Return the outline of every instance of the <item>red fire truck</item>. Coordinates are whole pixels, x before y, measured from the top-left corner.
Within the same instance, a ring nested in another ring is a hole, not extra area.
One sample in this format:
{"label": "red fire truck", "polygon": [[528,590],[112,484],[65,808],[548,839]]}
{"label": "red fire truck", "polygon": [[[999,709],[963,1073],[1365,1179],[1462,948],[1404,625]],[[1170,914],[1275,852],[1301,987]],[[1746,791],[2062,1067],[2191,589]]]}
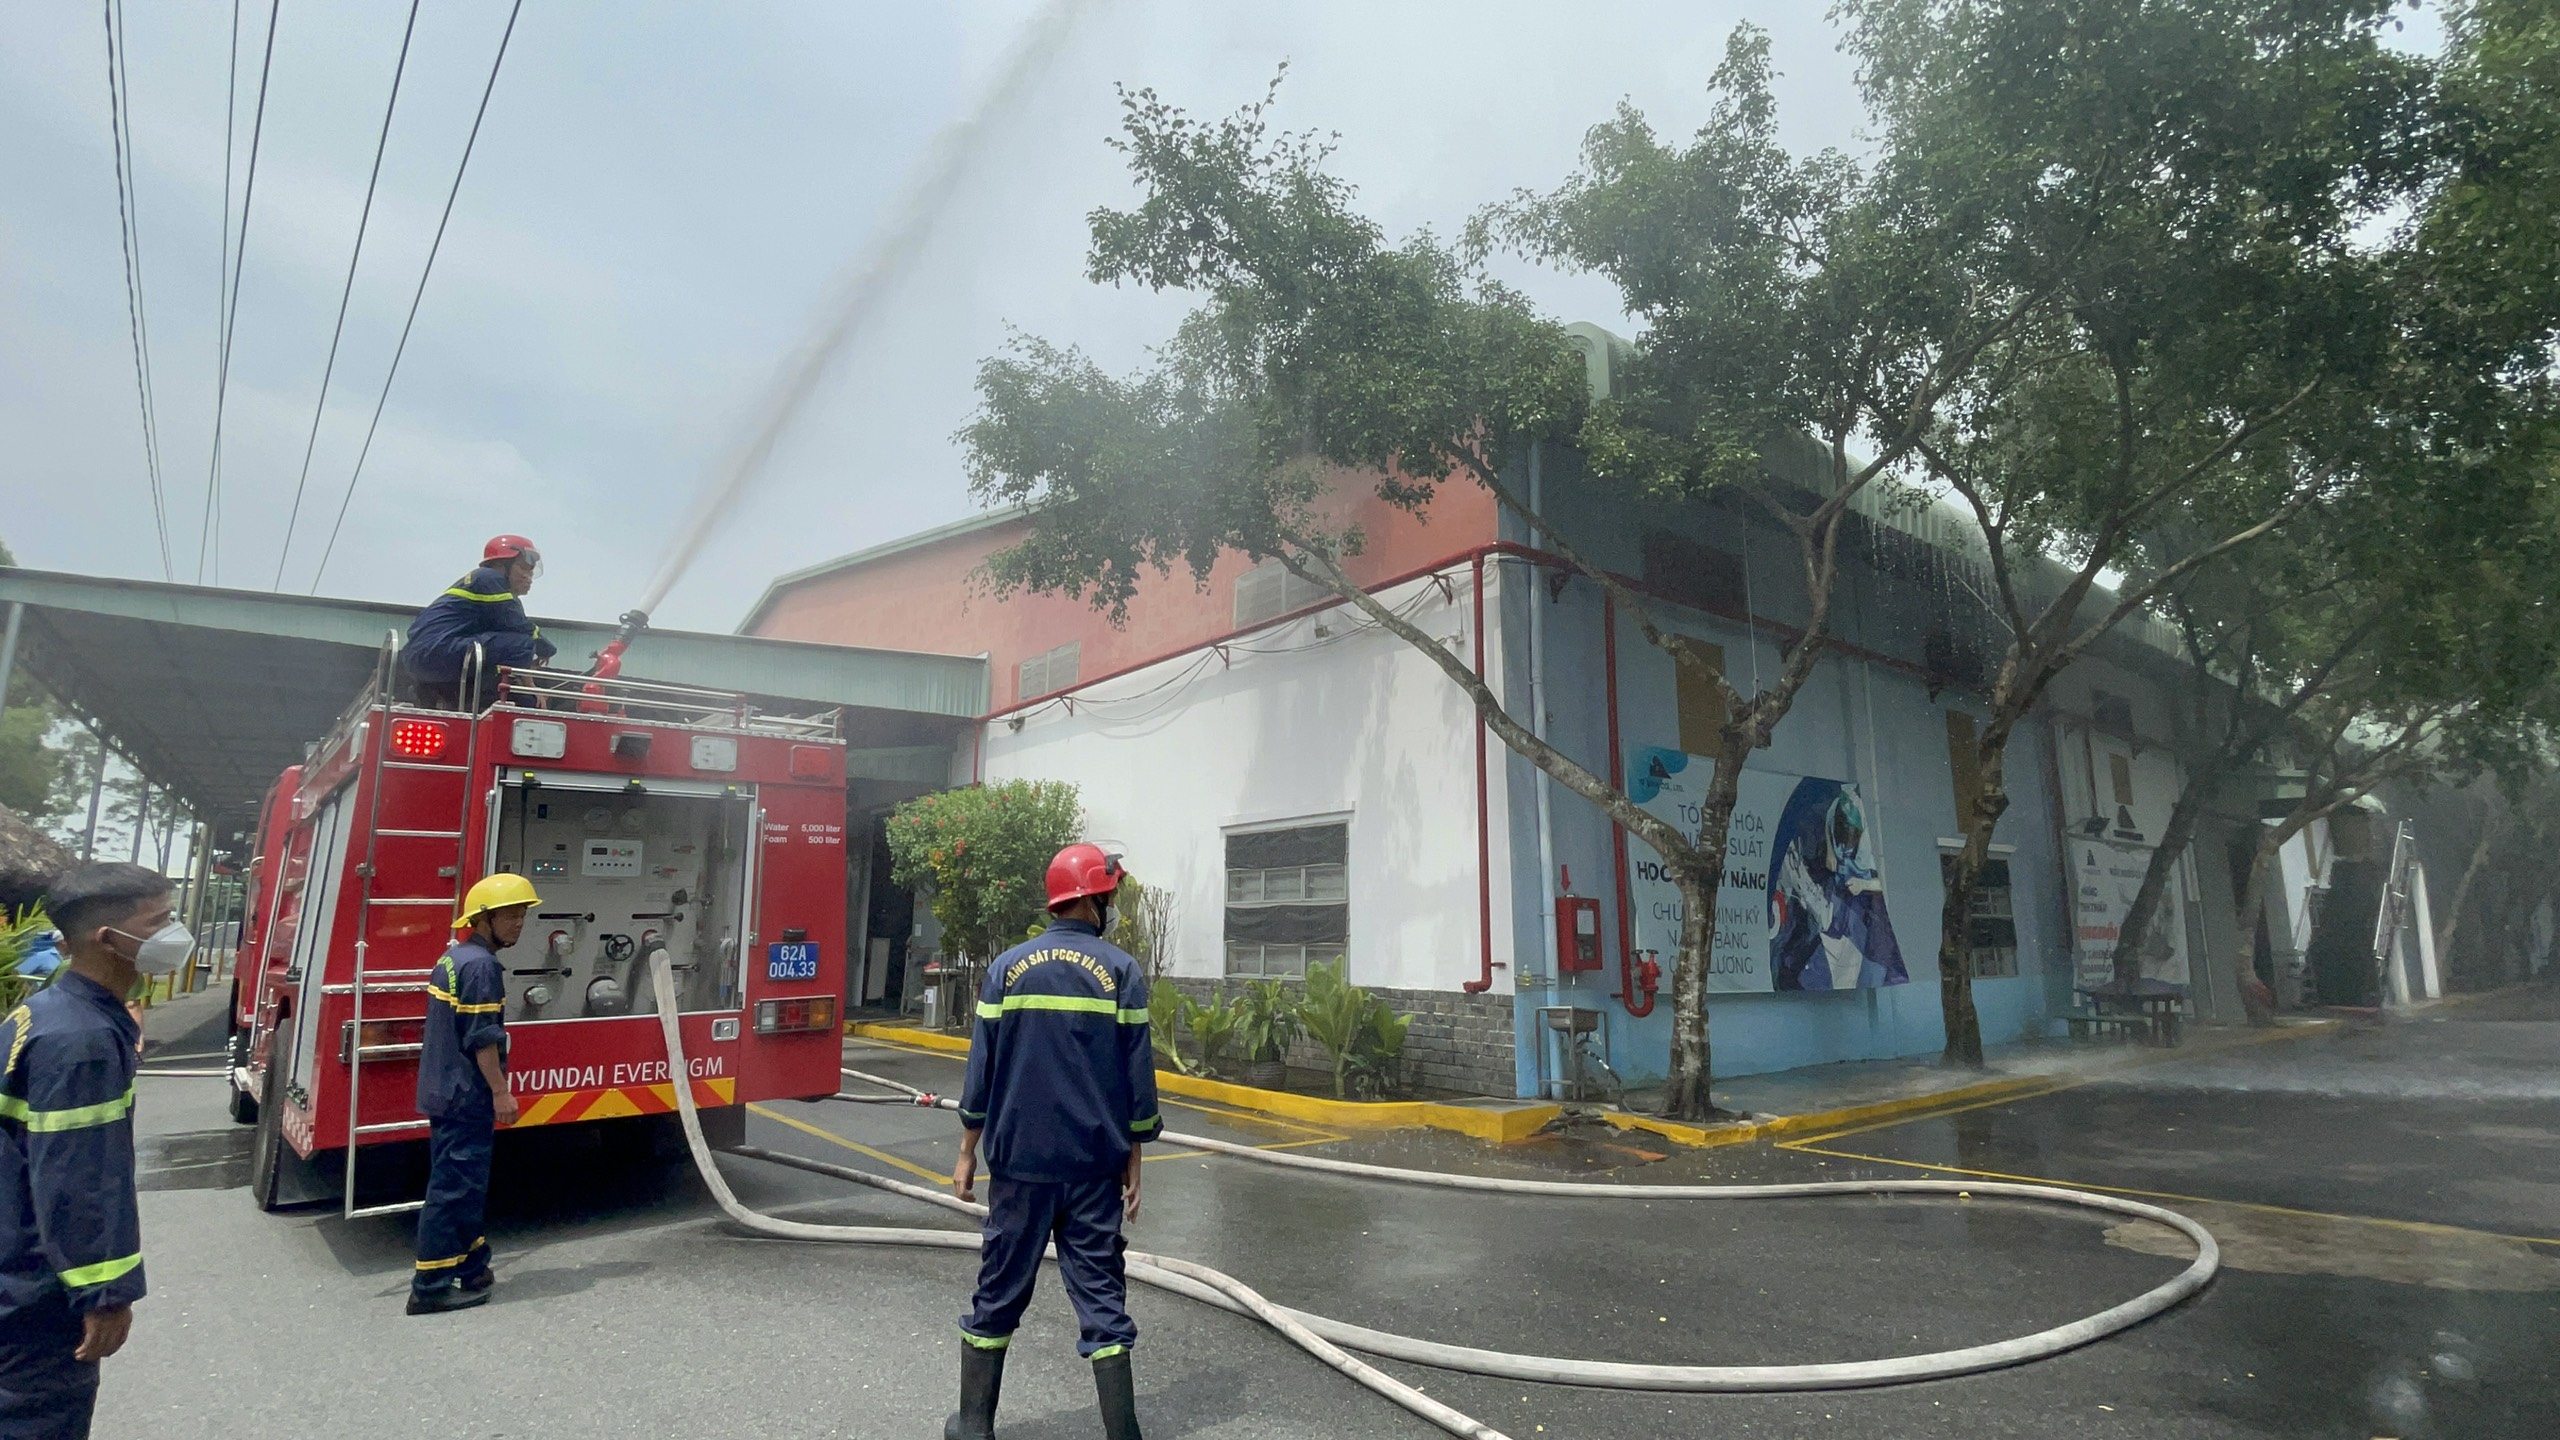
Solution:
{"label": "red fire truck", "polygon": [[[394,699],[395,636],[366,689],[304,761],[277,779],[263,807],[233,1004],[232,1118],[258,1126],[250,1190],[263,1210],[337,1171],[348,1216],[396,1212],[416,1203],[359,1205],[358,1156],[427,1134],[413,1103],[429,970],[449,941],[461,894],[486,873],[526,874],[541,895],[519,944],[506,952],[510,1079],[524,1128],[670,1114],[676,1107],[649,976],[652,953],[664,949],[673,969],[694,1098],[713,1137],[742,1135],[746,1102],[836,1092],[845,931],[844,755],[837,714],[771,714],[732,694],[618,677],[498,670],[487,707],[433,708]],[[378,1195],[393,1166],[363,1187]]]}

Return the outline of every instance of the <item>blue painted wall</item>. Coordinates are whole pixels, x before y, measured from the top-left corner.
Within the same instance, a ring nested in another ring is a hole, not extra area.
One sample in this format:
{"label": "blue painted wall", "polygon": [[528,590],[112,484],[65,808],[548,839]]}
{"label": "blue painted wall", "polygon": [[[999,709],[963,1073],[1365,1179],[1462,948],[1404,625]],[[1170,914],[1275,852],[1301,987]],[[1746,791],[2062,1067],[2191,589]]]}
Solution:
{"label": "blue painted wall", "polygon": [[[1748,760],[1747,767],[1855,781],[1867,800],[1893,926],[1912,979],[1905,985],[1827,994],[1709,995],[1715,1073],[1736,1076],[1829,1062],[1933,1053],[1944,1045],[1936,959],[1941,899],[1938,839],[1957,833],[1945,712],[1979,708],[1979,697],[1948,690],[1933,699],[1917,669],[1921,622],[1935,598],[1855,568],[1844,573],[1834,621],[1837,638],[1883,656],[1826,655],[1768,748]],[[2055,1030],[2069,997],[2069,938],[2047,729],[2030,722],[2011,743],[2007,776],[2011,802],[1994,839],[2010,847],[2020,954],[2019,975],[1973,982],[1984,1038],[1994,1044]],[[1596,495],[1578,480],[1570,455],[1541,456],[1546,507],[1587,558],[1628,576],[1643,575],[1645,531],[1670,529],[1743,560],[1750,617],[1783,624],[1803,617],[1796,547],[1785,533],[1700,507],[1643,509]],[[1607,1013],[1614,1065],[1633,1084],[1661,1078],[1669,1064],[1671,986],[1668,972],[1651,1015],[1634,1018],[1619,1001],[1619,922],[1610,823],[1569,789],[1551,787],[1554,858],[1570,871],[1575,893],[1602,897],[1606,965],[1557,987],[1523,986],[1517,1013],[1520,1093],[1532,1093],[1538,1072],[1534,1009],[1541,1004],[1577,1004]],[[1596,585],[1574,578],[1557,595],[1525,565],[1505,565],[1497,635],[1509,705],[1525,714],[1529,698],[1529,606],[1545,608],[1549,740],[1597,772],[1607,770],[1607,688],[1602,599]],[[1621,754],[1678,743],[1674,663],[1621,614],[1616,639]],[[1513,929],[1523,977],[1545,979],[1545,932],[1535,819],[1536,769],[1505,750]],[[1662,601],[1652,611],[1663,625],[1723,647],[1728,678],[1746,695],[1779,664],[1771,631]],[[1505,538],[1538,543],[1513,517]]]}

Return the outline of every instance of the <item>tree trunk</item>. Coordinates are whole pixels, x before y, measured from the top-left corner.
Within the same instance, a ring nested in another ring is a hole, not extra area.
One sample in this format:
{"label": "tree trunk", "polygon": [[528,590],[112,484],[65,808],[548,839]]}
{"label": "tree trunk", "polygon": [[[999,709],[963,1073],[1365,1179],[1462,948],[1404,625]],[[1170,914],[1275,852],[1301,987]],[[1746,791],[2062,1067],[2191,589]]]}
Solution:
{"label": "tree trunk", "polygon": [[2238,933],[2236,967],[2241,982],[2239,988],[2249,1025],[2264,1028],[2274,1024],[2273,991],[2257,979],[2255,968],[2255,941],[2261,919],[2270,866],[2289,834],[2281,827],[2262,827],[2236,908],[2235,919]]}
{"label": "tree trunk", "polygon": [[2011,733],[2011,722],[1996,717],[1977,742],[1978,781],[1972,810],[1942,906],[1939,970],[1945,1037],[1944,1062],[1980,1068],[1984,1063],[1983,1043],[1972,991],[1971,948],[1971,903],[1989,849],[1995,825],[2008,806],[2004,775],[2006,745]]}
{"label": "tree trunk", "polygon": [[1717,1112],[1710,1095],[1711,1053],[1706,997],[1715,915],[1714,908],[1721,877],[1725,829],[1730,817],[1734,787],[1720,775],[1711,789],[1701,833],[1716,836],[1711,848],[1717,866],[1710,870],[1676,866],[1673,873],[1682,901],[1680,948],[1673,979],[1674,1017],[1671,1066],[1663,1112],[1666,1118],[1695,1122],[1713,1118]]}
{"label": "tree trunk", "polygon": [[2498,817],[2493,809],[2483,816],[2480,837],[2452,896],[2437,941],[2439,959],[2447,974],[2453,973],[2456,964],[2453,947],[2469,897],[2479,876],[2491,857]]}
{"label": "tree trunk", "polygon": [[2119,989],[2131,994],[2141,978],[2141,952],[2149,941],[2162,896],[2180,858],[2187,852],[2210,795],[2218,787],[2226,758],[2219,756],[2191,779],[2177,801],[2158,847],[2153,851],[2144,876],[2122,924],[2114,960],[2114,982]]}

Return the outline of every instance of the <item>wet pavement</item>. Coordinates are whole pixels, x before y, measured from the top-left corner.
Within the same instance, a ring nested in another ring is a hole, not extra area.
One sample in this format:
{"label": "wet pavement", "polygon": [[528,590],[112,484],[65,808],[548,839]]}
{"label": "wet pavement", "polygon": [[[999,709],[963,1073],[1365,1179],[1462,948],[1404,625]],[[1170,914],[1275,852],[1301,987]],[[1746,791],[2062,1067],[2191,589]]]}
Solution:
{"label": "wet pavement", "polygon": [[[1500,1149],[1433,1131],[1353,1136],[1185,1104],[1167,1107],[1171,1129],[1392,1165],[1629,1183],[1985,1172],[2182,1195],[2225,1242],[2232,1267],[2200,1298],[2119,1338],[2018,1370],[1924,1385],[1814,1396],[1662,1396],[1511,1384],[1391,1364],[1393,1372],[1515,1436],[2425,1436],[2560,1435],[2560,1244],[2560,1133],[2560,1006],[2541,993],[2447,1007],[2426,1017],[2164,1063],[1972,1109],[1769,1146],[1697,1151],[1588,1125]],[[950,1399],[951,1327],[971,1279],[966,1256],[748,1240],[715,1220],[690,1170],[568,1131],[508,1137],[491,1221],[502,1287],[486,1311],[418,1321],[397,1314],[408,1261],[402,1221],[255,1213],[242,1192],[248,1131],[222,1117],[219,1081],[144,1081],[147,1255],[152,1284],[132,1350],[110,1368],[99,1434],[932,1435]],[[1133,1245],[1225,1268],[1280,1302],[1382,1328],[1493,1348],[1665,1363],[1767,1363],[1858,1358],[1978,1343],[2073,1319],[2160,1282],[2187,1259],[2166,1231],[2068,1211],[1992,1201],[1655,1202],[1510,1199],[1298,1174],[1164,1145],[1153,1156]],[[1432,1432],[1246,1321],[1141,1289],[1140,1396],[1151,1436],[1423,1436]],[[759,1107],[753,1142],[907,1178],[946,1173],[956,1148],[947,1113],[823,1102]],[[1096,1432],[1068,1309],[1050,1276],[1013,1353],[1002,1433],[1035,1439]],[[722,1165],[748,1204],[810,1220],[951,1228],[957,1217],[784,1168],[733,1157]],[[935,1090],[957,1087],[957,1058],[854,1042],[847,1062]],[[210,1050],[173,1032],[160,1053]]]}

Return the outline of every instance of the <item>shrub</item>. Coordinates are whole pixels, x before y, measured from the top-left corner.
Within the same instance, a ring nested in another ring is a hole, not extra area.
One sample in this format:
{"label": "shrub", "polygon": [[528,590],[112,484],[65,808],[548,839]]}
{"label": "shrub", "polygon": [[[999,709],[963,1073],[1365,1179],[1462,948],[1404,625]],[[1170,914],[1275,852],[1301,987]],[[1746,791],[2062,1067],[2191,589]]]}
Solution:
{"label": "shrub", "polygon": [[1045,911],[1044,870],[1057,851],[1078,838],[1083,817],[1076,787],[1064,782],[1017,780],[924,796],[900,806],[887,821],[894,884],[927,889],[935,917],[954,952],[986,960],[1002,950]]}
{"label": "shrub", "polygon": [[1235,1040],[1244,1050],[1247,1062],[1282,1060],[1302,1029],[1300,1009],[1280,982],[1273,980],[1249,981],[1236,1004]]}
{"label": "shrub", "polygon": [[1307,967],[1305,996],[1297,1008],[1307,1033],[1333,1057],[1334,1096],[1345,1099],[1348,1082],[1356,1078],[1362,1090],[1372,1098],[1397,1088],[1400,1081],[1400,1053],[1412,1016],[1399,1014],[1360,987],[1346,982],[1347,960],[1339,956],[1331,963],[1316,962]]}

